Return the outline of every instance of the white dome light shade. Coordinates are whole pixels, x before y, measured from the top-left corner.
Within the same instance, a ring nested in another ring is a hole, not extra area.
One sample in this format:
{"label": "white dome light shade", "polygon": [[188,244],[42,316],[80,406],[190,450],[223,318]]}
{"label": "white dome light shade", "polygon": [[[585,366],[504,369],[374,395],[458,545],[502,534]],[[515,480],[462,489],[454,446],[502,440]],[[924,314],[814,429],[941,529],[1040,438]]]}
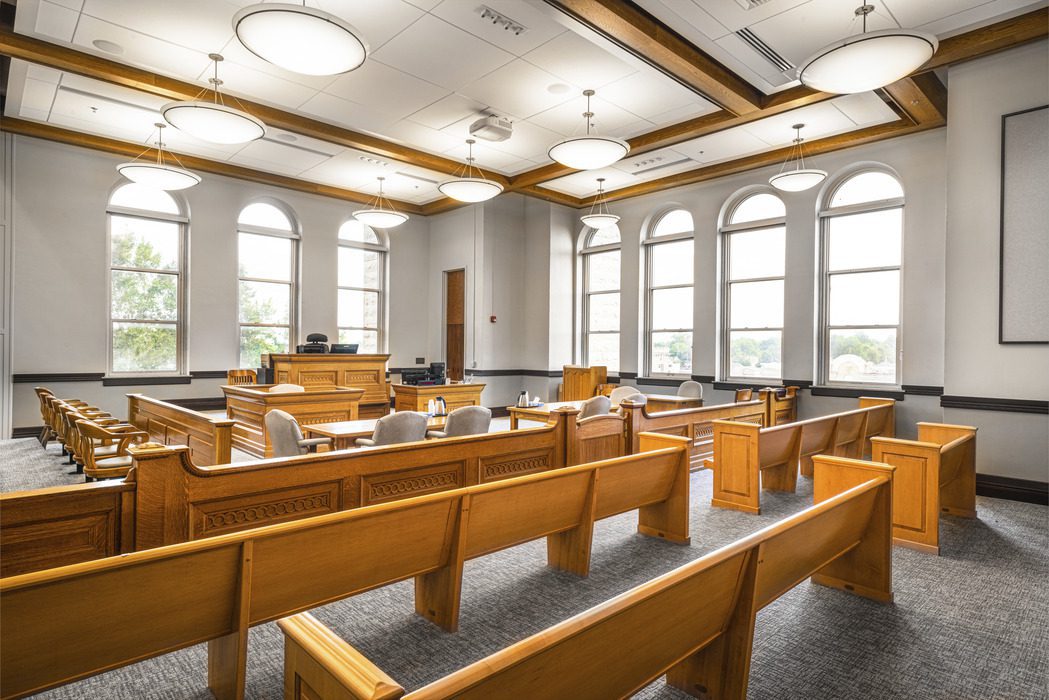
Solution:
{"label": "white dome light shade", "polygon": [[778,190],[789,192],[798,192],[806,190],[819,184],[827,177],[827,172],[816,169],[799,169],[778,174],[769,178],[769,183]]}
{"label": "white dome light shade", "polygon": [[360,222],[370,227],[384,229],[396,227],[404,223],[409,219],[408,215],[395,211],[384,209],[364,209],[353,212],[353,217]]}
{"label": "white dome light shade", "polygon": [[165,120],[173,126],[190,135],[207,142],[222,144],[237,144],[246,143],[260,138],[265,135],[265,126],[262,121],[242,111],[217,103],[202,101],[182,101],[165,104],[160,110]]}
{"label": "white dome light shade", "polygon": [[149,187],[168,191],[184,189],[195,185],[201,182],[201,177],[185,169],[165,164],[130,162],[126,162],[116,166],[117,171],[129,180]]}
{"label": "white dome light shade", "polygon": [[602,229],[615,224],[620,220],[619,216],[606,213],[595,213],[582,216],[580,218],[583,224],[593,229],[597,230]]}
{"label": "white dome light shade", "polygon": [[503,191],[503,186],[494,181],[480,178],[471,178],[467,177],[448,180],[439,184],[438,188],[441,193],[455,200],[471,203],[485,201],[495,197]]}
{"label": "white dome light shade", "polygon": [[240,42],[250,51],[264,60],[293,72],[309,75],[333,75],[352,71],[363,64],[369,49],[354,28],[340,18],[321,10],[298,5],[279,3],[260,3],[243,8],[234,15],[233,27]]}
{"label": "white dome light shade", "polygon": [[938,49],[938,40],[931,34],[908,30],[888,29],[865,33],[836,42],[822,49],[804,62],[798,70],[798,77],[803,84],[813,89],[833,94],[849,94],[869,91],[892,83],[908,75],[929,60]]}
{"label": "white dome light shade", "polygon": [[601,136],[587,135],[560,141],[550,148],[548,154],[551,159],[568,167],[578,170],[589,170],[602,168],[611,165],[625,156],[629,151],[629,145],[622,139]]}

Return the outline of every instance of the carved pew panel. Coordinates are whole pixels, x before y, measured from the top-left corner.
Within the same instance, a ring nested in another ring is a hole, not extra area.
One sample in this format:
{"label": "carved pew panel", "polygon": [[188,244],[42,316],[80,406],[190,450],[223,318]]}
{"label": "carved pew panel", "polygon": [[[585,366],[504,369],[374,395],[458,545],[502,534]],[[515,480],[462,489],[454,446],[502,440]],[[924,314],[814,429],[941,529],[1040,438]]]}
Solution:
{"label": "carved pew panel", "polygon": [[228,419],[216,419],[179,406],[138,394],[128,394],[128,422],[148,433],[151,441],[165,445],[188,445],[193,463],[201,466],[230,463],[231,459],[233,421]]}

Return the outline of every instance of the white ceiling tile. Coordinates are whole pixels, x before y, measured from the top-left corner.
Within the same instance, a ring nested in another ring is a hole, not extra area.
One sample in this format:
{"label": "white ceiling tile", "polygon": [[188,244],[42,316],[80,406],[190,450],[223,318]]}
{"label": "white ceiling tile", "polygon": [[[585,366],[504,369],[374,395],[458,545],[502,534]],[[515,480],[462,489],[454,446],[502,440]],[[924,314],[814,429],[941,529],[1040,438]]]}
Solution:
{"label": "white ceiling tile", "polygon": [[478,117],[488,106],[484,103],[456,94],[452,94],[410,115],[407,119],[427,127],[440,130],[459,121],[472,117]]}
{"label": "white ceiling tile", "polygon": [[366,105],[356,103],[321,92],[315,95],[299,107],[298,111],[318,117],[322,120],[359,131],[364,131],[377,134],[388,130],[395,121],[391,116],[373,109]]}
{"label": "white ceiling tile", "polygon": [[769,144],[738,127],[688,141],[683,143],[675,144],[674,150],[682,153],[703,164],[708,164],[741,157],[767,150]]}
{"label": "white ceiling tile", "polygon": [[896,0],[891,2],[887,0],[881,0],[880,4],[904,27],[913,28],[967,11],[982,5],[994,4],[986,0],[923,0],[919,3],[908,0]]}
{"label": "white ceiling tile", "polygon": [[32,110],[32,113],[38,115],[41,111],[46,116],[50,111],[56,95],[57,84],[26,78],[21,97],[21,110]]}
{"label": "white ceiling tile", "polygon": [[[810,0],[769,19],[749,25],[751,31],[785,58],[798,66],[819,49],[833,42],[862,32],[862,21],[855,16],[852,8],[839,0]],[[868,31],[891,28],[898,26],[884,10],[877,10],[868,17]]]}
{"label": "white ceiling tile", "polygon": [[269,137],[248,143],[234,156],[233,160],[239,162],[246,158],[256,161],[270,163],[276,166],[300,172],[328,160],[329,156],[291,143],[286,144],[270,140]]}
{"label": "white ceiling tile", "polygon": [[[585,134],[586,120],[583,115],[586,110],[586,98],[581,96],[577,97],[529,118],[529,122],[566,136]],[[591,111],[595,114],[591,121],[597,133],[615,136],[619,136],[621,128],[638,122],[637,115],[626,111],[604,100],[600,94],[590,99]]]}
{"label": "white ceiling tile", "polygon": [[370,60],[358,69],[339,77],[325,89],[327,93],[359,103],[365,103],[377,110],[385,112],[398,120],[441,99],[449,94],[447,90],[374,60]]}
{"label": "white ceiling tile", "polygon": [[513,56],[431,15],[425,15],[373,54],[375,59],[413,75],[451,90],[456,90],[512,60]]}
{"label": "white ceiling tile", "polygon": [[[211,64],[205,52],[197,51],[108,22],[84,14],[80,20],[72,43],[90,53],[151,70],[166,75],[192,81]],[[123,47],[123,52],[116,55],[97,49],[93,43],[96,39],[113,42]]]}
{"label": "white ceiling tile", "polygon": [[314,181],[323,182],[336,186],[363,191],[363,186],[373,184],[377,176],[391,174],[397,167],[391,163],[384,167],[361,160],[362,152],[349,149],[343,153],[328,159],[320,164],[303,172],[302,176]]}
{"label": "white ceiling tile", "polygon": [[853,122],[859,126],[865,126],[897,120],[896,114],[882,99],[872,92],[866,92],[842,96],[831,100],[831,104],[841,111]]}
{"label": "white ceiling tile", "polygon": [[776,86],[784,85],[795,80],[796,72],[790,69],[787,74],[735,34],[729,34],[716,40],[717,45],[730,54],[749,69],[763,78],[770,84]]}
{"label": "white ceiling tile", "polygon": [[52,109],[52,116],[60,115],[90,123],[95,122],[104,123],[128,133],[133,141],[143,141],[155,130],[153,124],[161,120],[156,112],[136,105],[70,89],[63,86],[56,92]]}
{"label": "white ceiling tile", "polygon": [[573,32],[566,32],[525,55],[525,59],[533,64],[571,84],[578,85],[585,89],[595,89],[636,72],[635,68],[617,58],[607,51]]}
{"label": "white ceiling tile", "polygon": [[797,123],[805,123],[800,135],[807,141],[851,129],[854,125],[852,121],[828,102],[822,102],[763,119],[740,127],[771,146],[780,146],[789,145],[795,137],[795,132],[791,126]]}
{"label": "white ceiling tile", "polygon": [[61,71],[30,63],[26,63],[26,76],[38,81],[59,84],[62,75]]}
{"label": "white ceiling tile", "polygon": [[[516,56],[521,56],[567,30],[538,9],[517,0],[485,0],[483,4],[479,2],[466,2],[462,0],[444,0],[431,13],[464,30]],[[485,6],[525,27],[525,31],[518,35],[506,30],[503,25],[495,24],[489,19],[482,19],[482,10]]]}
{"label": "white ceiling tile", "polygon": [[75,11],[80,12],[83,6],[83,0],[47,0],[50,2]]}
{"label": "white ceiling tile", "polygon": [[402,0],[326,0],[317,4],[327,11],[345,20],[360,32],[362,38],[368,46],[370,51],[374,52],[412,23],[424,15],[423,9]]}
{"label": "white ceiling tile", "polygon": [[613,190],[641,182],[638,178],[628,173],[613,167],[608,167],[602,169],[578,172],[541,184],[540,187],[579,197],[588,197],[596,194],[598,187],[597,178],[601,177],[605,178],[604,186],[605,190]]}
{"label": "white ceiling tile", "polygon": [[[771,0],[750,9],[745,9],[735,0],[699,0],[702,7],[712,18],[729,31],[735,31],[767,19],[775,17],[795,7],[806,4],[812,0]],[[835,0],[835,4],[839,10],[847,5],[847,11],[851,15],[854,6]],[[692,4],[683,1],[683,5]],[[673,7],[678,7],[674,2]]]}
{"label": "white ceiling tile", "polygon": [[676,124],[707,114],[715,112],[720,109],[711,103],[701,102],[697,103],[676,109],[669,110],[651,117],[650,120],[658,127]]}
{"label": "white ceiling tile", "polygon": [[[524,160],[517,156],[497,150],[483,140],[477,140],[473,148],[473,153],[475,160],[475,166],[489,170],[504,173],[518,166]],[[444,152],[445,157],[461,162],[465,165],[468,152],[465,142]]]}
{"label": "white ceiling tile", "polygon": [[431,10],[441,2],[441,0],[407,0],[410,4],[419,8],[427,12]]}
{"label": "white ceiling tile", "polygon": [[1004,20],[1045,6],[1044,0],[995,0],[967,10],[941,18],[919,25],[900,22],[905,26],[933,33],[941,39],[950,36],[983,26],[989,23]]}
{"label": "white ceiling tile", "polygon": [[230,158],[228,162],[244,167],[293,177],[297,177],[301,174],[302,170],[289,162],[284,162],[261,159],[246,156],[241,153],[237,153]]}
{"label": "white ceiling tile", "polygon": [[646,119],[650,119],[666,112],[685,107],[692,107],[700,113],[717,110],[716,106],[676,82],[653,71],[643,71],[626,77],[604,86],[599,93],[601,98]]}
{"label": "white ceiling tile", "polygon": [[38,7],[34,29],[36,33],[47,37],[64,41],[70,41],[75,31],[79,15],[76,11],[47,1],[41,0]]}
{"label": "white ceiling tile", "polygon": [[85,93],[99,96],[103,98],[127,103],[153,112],[157,116],[156,122],[160,117],[160,108],[170,100],[163,97],[142,92],[129,88],[102,81],[89,78],[71,73],[62,73],[60,84],[65,89],[76,90]]}
{"label": "white ceiling tile", "polygon": [[728,33],[728,29],[697,4],[687,0],[636,0],[637,4],[666,23],[687,39],[697,44],[704,38],[716,39]]}
{"label": "white ceiling tile", "polygon": [[[255,101],[287,108],[297,108],[316,94],[317,90],[229,61],[219,62],[218,74],[223,83],[221,87],[223,93],[236,95]],[[213,68],[209,67],[200,73],[196,81],[203,87],[208,85],[207,81],[213,74]]]}
{"label": "white ceiling tile", "polygon": [[396,142],[433,153],[440,153],[465,142],[444,131],[429,128],[406,120],[402,120],[386,128],[383,133]]}
{"label": "white ceiling tile", "polygon": [[[549,160],[547,154],[550,147],[562,138],[560,134],[524,121],[513,123],[513,133],[509,140],[498,142],[487,142],[487,147],[525,159],[545,162]],[[470,117],[442,130],[460,142],[469,137],[468,127],[475,117]]]}
{"label": "white ceiling tile", "polygon": [[522,119],[579,97],[581,89],[570,85],[567,92],[549,92],[549,86],[563,84],[561,79],[521,59],[516,60],[461,88],[459,93],[485,104],[494,112],[502,116],[514,116]]}
{"label": "white ceiling tile", "polygon": [[176,3],[165,0],[136,0],[131,8],[126,0],[85,0],[83,14],[143,33],[143,34],[204,53],[219,51],[233,35],[232,18],[238,7],[228,2],[212,0],[180,0]]}
{"label": "white ceiling tile", "polygon": [[232,35],[225,45],[218,51],[225,59],[220,66],[220,78],[226,64],[237,64],[254,70],[298,85],[316,90],[322,90],[332,83],[339,76],[313,76],[296,73],[282,68],[262,59],[249,51]]}

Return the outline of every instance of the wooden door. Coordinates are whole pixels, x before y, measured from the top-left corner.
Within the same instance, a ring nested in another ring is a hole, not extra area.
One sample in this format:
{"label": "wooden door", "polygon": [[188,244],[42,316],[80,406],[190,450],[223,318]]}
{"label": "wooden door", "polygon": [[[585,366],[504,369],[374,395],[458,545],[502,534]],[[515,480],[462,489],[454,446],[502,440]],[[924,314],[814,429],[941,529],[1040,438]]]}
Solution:
{"label": "wooden door", "polygon": [[448,379],[460,381],[464,378],[465,356],[465,270],[445,271],[445,311],[446,327],[445,331],[446,351],[446,370]]}

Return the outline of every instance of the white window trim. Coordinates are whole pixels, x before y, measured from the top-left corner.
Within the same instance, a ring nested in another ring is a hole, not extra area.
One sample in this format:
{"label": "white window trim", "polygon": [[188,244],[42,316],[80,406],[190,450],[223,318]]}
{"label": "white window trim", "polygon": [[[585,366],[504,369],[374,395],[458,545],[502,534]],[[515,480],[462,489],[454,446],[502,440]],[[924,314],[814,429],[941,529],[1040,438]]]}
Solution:
{"label": "white window trim", "polygon": [[336,300],[336,308],[338,316],[338,292],[342,290],[373,292],[377,293],[379,301],[378,308],[377,328],[342,326],[337,326],[337,334],[344,330],[355,331],[373,331],[377,332],[376,352],[383,353],[387,350],[387,323],[389,247],[382,242],[384,238],[377,232],[373,231],[374,235],[379,239],[381,243],[374,243],[342,239],[338,239],[338,246],[348,248],[371,251],[379,253],[379,288],[344,286],[337,283]]}
{"label": "white window trim", "polygon": [[[656,373],[652,371],[652,337],[654,332],[681,333],[687,332],[692,335],[693,356],[689,362],[694,371],[694,346],[695,342],[694,327],[679,329],[660,328],[655,330],[652,326],[652,291],[689,287],[692,291],[694,304],[695,288],[695,275],[693,270],[692,283],[686,284],[652,286],[652,261],[651,246],[687,240],[695,242],[695,231],[693,227],[693,231],[656,236],[649,234],[642,241],[642,247],[644,270],[644,337],[643,356],[644,376],[656,378],[691,379],[691,373]],[[652,220],[651,231],[655,230],[662,219],[672,212],[683,207],[674,207],[663,212]]]}
{"label": "white window trim", "polygon": [[[273,228],[236,222],[235,231],[237,235],[237,254],[235,258],[237,286],[237,325],[235,366],[240,367],[240,341],[242,328],[288,328],[288,353],[293,353],[297,344],[300,315],[300,254],[301,234],[299,233],[297,220],[284,204],[275,200],[264,199],[250,202],[242,207],[240,211],[255,203],[262,202],[275,207],[286,216],[291,226],[291,230]],[[287,280],[240,276],[240,237],[241,233],[266,236],[291,240],[291,280]],[[240,295],[240,281],[280,284],[289,285],[289,324],[246,323],[240,321],[241,300]]]}
{"label": "white window trim", "polygon": [[[621,340],[622,328],[622,239],[618,242],[591,247],[585,244],[580,253],[582,268],[582,301],[581,352],[584,365],[590,365],[589,335],[614,335]],[[614,290],[603,290],[595,292],[590,292],[589,267],[589,255],[612,252],[620,252],[620,285]],[[590,297],[594,295],[613,294],[619,295],[620,307],[620,327],[613,331],[589,331],[590,309]],[[597,232],[597,229],[590,229],[584,236],[584,241],[588,242]],[[614,372],[618,375],[622,352],[621,347],[617,353],[617,366]]]}

